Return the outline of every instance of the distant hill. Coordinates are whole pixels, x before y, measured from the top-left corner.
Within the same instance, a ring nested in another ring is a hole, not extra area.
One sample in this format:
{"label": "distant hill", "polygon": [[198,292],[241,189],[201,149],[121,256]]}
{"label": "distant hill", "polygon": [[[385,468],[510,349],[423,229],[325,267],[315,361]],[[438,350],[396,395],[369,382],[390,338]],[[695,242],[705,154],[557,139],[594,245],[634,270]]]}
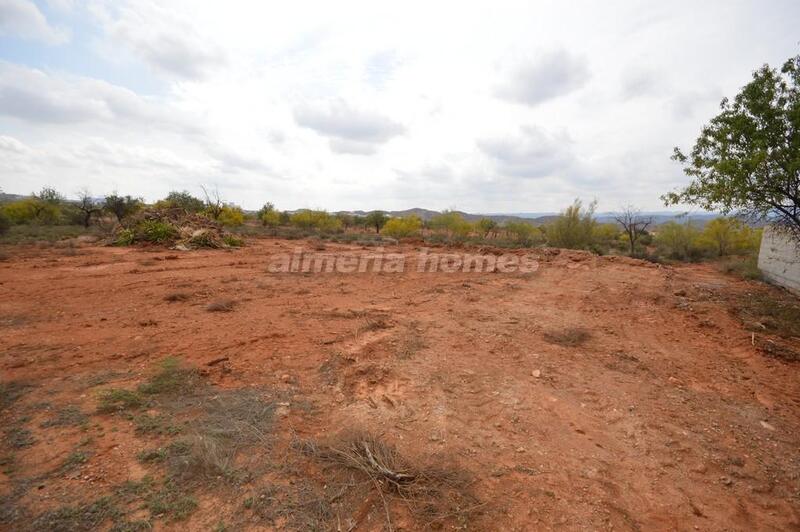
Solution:
{"label": "distant hill", "polygon": [[[474,221],[484,218],[489,218],[500,224],[508,222],[520,222],[529,223],[536,226],[542,225],[552,222],[559,214],[552,212],[511,213],[507,214],[499,213],[476,214],[459,211],[455,211],[469,221]],[[671,221],[684,222],[688,219],[692,224],[702,227],[708,221],[719,216],[719,214],[702,212],[688,214],[680,212],[655,211],[642,213],[642,217],[651,217],[655,226]],[[425,221],[429,220],[442,212],[423,208],[412,208],[398,211],[383,211],[390,217],[400,217],[414,215]],[[616,223],[615,216],[619,213],[611,212],[596,213],[596,218],[599,223]],[[374,211],[339,211],[348,214],[363,216]]]}

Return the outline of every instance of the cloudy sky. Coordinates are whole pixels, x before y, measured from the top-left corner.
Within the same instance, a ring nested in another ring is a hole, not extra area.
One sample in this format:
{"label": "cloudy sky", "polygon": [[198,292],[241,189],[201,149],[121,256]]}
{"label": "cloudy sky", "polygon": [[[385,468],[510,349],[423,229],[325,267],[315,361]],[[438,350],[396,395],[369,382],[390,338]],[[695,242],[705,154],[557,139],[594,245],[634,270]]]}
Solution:
{"label": "cloudy sky", "polygon": [[0,188],[9,193],[28,193],[50,184],[70,196],[87,186],[95,196],[114,191],[154,200],[177,188],[200,193],[200,185],[217,186],[224,198],[253,210],[269,199],[282,209],[310,208],[345,209],[457,208],[473,212],[557,211],[576,197],[599,200],[601,211],[631,203],[645,209],[661,209],[659,195],[687,181],[670,157],[673,145],[688,147],[725,95],[733,96],[761,63],[779,64],[800,52],[800,2],[789,0],[683,2],[605,1],[529,1],[279,2],[172,0],[0,0]]}

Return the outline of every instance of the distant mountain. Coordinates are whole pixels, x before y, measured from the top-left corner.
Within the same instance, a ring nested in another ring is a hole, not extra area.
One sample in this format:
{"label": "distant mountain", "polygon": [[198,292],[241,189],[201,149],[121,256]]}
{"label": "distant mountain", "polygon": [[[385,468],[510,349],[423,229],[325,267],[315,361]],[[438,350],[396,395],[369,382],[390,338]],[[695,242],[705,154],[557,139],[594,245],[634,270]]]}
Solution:
{"label": "distant mountain", "polygon": [[[538,226],[552,222],[559,214],[554,212],[537,212],[472,214],[461,211],[455,211],[469,221],[474,221],[484,218],[489,218],[500,224],[511,222],[523,222]],[[684,222],[688,219],[691,224],[702,227],[708,221],[719,216],[717,213],[697,212],[688,214],[681,212],[659,211],[651,212],[642,212],[640,216],[653,218],[653,225],[659,225],[671,221]],[[413,208],[399,211],[382,211],[391,217],[400,217],[414,215],[425,221],[429,220],[442,212],[433,210],[420,208]],[[600,223],[616,223],[615,217],[620,213],[609,211],[595,214],[595,218]],[[374,211],[341,211],[340,212],[354,215],[363,216]]]}
{"label": "distant mountain", "polygon": [[0,203],[3,203],[15,201],[23,199],[30,196],[19,195],[15,194],[0,193]]}

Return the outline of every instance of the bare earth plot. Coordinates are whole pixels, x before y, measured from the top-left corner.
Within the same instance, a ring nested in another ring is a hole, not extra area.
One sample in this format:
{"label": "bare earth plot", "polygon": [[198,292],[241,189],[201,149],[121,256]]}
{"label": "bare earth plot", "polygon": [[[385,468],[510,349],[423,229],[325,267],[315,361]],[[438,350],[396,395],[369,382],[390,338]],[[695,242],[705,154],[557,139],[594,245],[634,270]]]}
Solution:
{"label": "bare earth plot", "polygon": [[[626,259],[538,249],[542,267],[534,274],[458,273],[267,274],[269,256],[311,244],[264,239],[232,252],[196,252],[88,247],[73,249],[14,248],[0,267],[0,345],[2,445],[0,451],[0,530],[161,529],[210,530],[416,530],[421,528],[491,530],[787,530],[800,528],[800,380],[796,363],[766,353],[768,324],[743,322],[735,303],[775,290],[722,275],[708,266],[667,267]],[[797,338],[783,339],[782,349],[798,348]],[[327,252],[360,249],[328,244]],[[393,249],[415,254],[414,246]]]}

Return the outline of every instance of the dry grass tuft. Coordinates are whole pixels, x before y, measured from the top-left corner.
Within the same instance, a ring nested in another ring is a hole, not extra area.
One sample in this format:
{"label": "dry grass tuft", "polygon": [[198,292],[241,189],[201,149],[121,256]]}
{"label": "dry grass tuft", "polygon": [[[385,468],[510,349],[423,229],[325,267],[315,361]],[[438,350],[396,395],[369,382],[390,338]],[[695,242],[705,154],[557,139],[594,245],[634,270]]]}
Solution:
{"label": "dry grass tuft", "polygon": [[235,301],[230,299],[219,299],[210,303],[206,306],[206,310],[212,312],[229,312],[233,311],[235,305]]}
{"label": "dry grass tuft", "polygon": [[[361,482],[349,482],[345,487],[357,489],[354,493],[361,502],[376,493],[382,505],[387,527],[393,530],[392,515],[398,505],[405,508],[414,520],[418,528],[439,528],[448,522],[463,527],[482,506],[470,490],[471,481],[466,472],[456,467],[441,467],[442,457],[429,457],[416,461],[404,457],[392,446],[384,442],[378,437],[365,432],[349,431],[322,445],[307,442],[302,445],[304,451],[330,467],[342,469],[341,476],[356,480],[360,477]],[[367,487],[367,492],[357,493],[358,486]]]}
{"label": "dry grass tuft", "polygon": [[565,329],[545,332],[543,336],[546,341],[552,344],[559,345],[565,347],[575,347],[585,344],[591,337],[591,333],[582,327],[569,327]]}

